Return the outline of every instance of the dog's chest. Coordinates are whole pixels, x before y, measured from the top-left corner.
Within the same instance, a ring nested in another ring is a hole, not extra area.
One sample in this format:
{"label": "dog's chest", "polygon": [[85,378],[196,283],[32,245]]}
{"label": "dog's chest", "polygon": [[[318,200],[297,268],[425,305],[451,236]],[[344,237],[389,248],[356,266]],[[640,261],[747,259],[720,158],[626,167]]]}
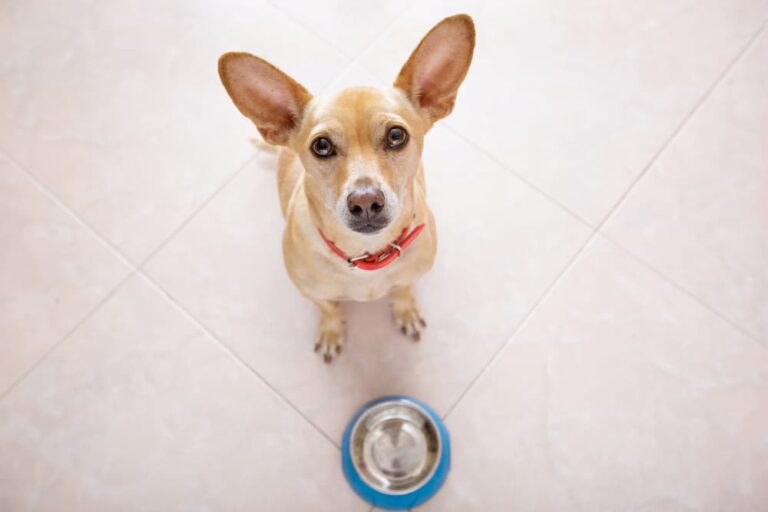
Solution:
{"label": "dog's chest", "polygon": [[337,286],[333,293],[337,296],[336,300],[368,301],[378,299],[386,295],[396,286],[399,281],[397,273],[389,269],[384,269],[372,271],[367,271],[355,268],[346,268],[341,272],[337,272],[337,278],[335,279]]}
{"label": "dog's chest", "polygon": [[369,301],[378,299],[390,293],[393,289],[409,285],[430,268],[434,257],[434,247],[428,234],[407,250],[404,255],[385,267],[375,270],[366,270],[351,267],[348,263],[328,251],[327,247],[319,247],[312,258],[302,258],[289,266],[289,271],[296,285],[308,296],[318,299],[338,301]]}

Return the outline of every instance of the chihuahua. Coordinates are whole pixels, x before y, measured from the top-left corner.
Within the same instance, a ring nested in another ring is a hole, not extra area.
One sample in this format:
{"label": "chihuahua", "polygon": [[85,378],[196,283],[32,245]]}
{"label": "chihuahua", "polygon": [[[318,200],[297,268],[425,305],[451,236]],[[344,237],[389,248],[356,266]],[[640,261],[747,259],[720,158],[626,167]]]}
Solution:
{"label": "chihuahua", "polygon": [[426,34],[404,65],[391,88],[354,87],[323,98],[313,97],[304,87],[270,63],[248,53],[233,52],[222,55],[217,66],[223,85],[240,112],[251,120],[267,143],[280,146],[278,165],[278,187],[281,209],[286,222],[283,238],[283,252],[287,273],[299,290],[320,308],[320,323],[315,348],[327,362],[340,353],[344,342],[344,323],[340,301],[370,301],[389,295],[394,319],[403,334],[417,341],[426,325],[410,286],[433,265],[437,244],[435,221],[426,201],[424,174],[421,158],[425,135],[434,123],[452,112],[459,87],[469,70],[476,41],[472,18],[463,14],[445,18]]}

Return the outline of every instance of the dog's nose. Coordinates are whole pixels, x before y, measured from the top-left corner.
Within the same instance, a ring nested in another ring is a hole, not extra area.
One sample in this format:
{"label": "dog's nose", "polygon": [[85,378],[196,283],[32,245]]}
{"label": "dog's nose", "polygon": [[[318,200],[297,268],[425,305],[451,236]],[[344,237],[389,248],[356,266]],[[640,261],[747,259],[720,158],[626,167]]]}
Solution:
{"label": "dog's nose", "polygon": [[349,194],[347,200],[348,209],[352,216],[357,219],[367,219],[372,220],[379,216],[383,210],[385,205],[385,201],[383,191],[377,188],[367,187],[363,189],[354,191]]}

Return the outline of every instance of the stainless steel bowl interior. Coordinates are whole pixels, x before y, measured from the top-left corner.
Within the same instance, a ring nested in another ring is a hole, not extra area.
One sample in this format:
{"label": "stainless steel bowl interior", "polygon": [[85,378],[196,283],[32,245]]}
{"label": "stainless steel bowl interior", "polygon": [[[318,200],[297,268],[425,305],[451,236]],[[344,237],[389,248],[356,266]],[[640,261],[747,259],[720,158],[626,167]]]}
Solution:
{"label": "stainless steel bowl interior", "polygon": [[429,480],[436,469],[441,453],[441,441],[437,427],[429,415],[419,406],[409,401],[395,399],[377,404],[362,414],[353,426],[350,438],[350,451],[354,468],[367,484],[382,492],[393,494],[403,494],[413,491]]}

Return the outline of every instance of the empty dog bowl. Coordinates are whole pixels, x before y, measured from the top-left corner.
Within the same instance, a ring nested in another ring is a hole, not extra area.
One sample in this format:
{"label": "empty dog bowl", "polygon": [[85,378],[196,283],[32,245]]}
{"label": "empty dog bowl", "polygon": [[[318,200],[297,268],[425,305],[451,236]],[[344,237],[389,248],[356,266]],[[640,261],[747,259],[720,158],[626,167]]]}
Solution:
{"label": "empty dog bowl", "polygon": [[388,509],[405,509],[419,505],[433,496],[445,481],[450,467],[450,442],[448,433],[440,417],[422,402],[405,396],[387,396],[368,402],[355,415],[345,430],[342,443],[342,465],[345,476],[354,490],[364,499],[375,506]]}

